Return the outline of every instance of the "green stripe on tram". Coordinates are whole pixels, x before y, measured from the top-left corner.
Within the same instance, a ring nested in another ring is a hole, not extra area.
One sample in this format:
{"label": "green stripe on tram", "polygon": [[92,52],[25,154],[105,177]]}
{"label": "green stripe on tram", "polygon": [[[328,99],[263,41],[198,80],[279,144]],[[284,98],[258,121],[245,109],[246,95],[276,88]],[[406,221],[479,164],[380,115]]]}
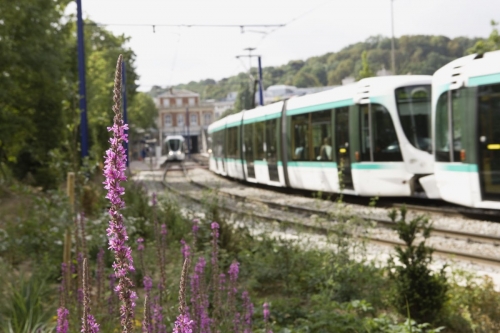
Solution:
{"label": "green stripe on tram", "polygon": [[263,116],[260,116],[252,118],[245,119],[243,120],[243,124],[249,124],[253,123],[260,122],[267,120],[279,118],[281,117],[281,111],[279,111],[272,114],[268,114]]}
{"label": "green stripe on tram", "polygon": [[399,169],[404,168],[404,164],[402,162],[397,164],[389,163],[352,163],[351,166],[352,169],[361,170],[382,170]]}
{"label": "green stripe on tram", "polygon": [[437,165],[438,168],[444,171],[457,172],[478,172],[478,165],[474,164],[440,164],[442,163],[438,164]]}
{"label": "green stripe on tram", "polygon": [[479,76],[471,77],[468,80],[468,86],[472,87],[475,86],[485,85],[489,84],[500,83],[500,73],[495,73],[497,74],[492,74]]}
{"label": "green stripe on tram", "polygon": [[307,161],[291,161],[287,163],[288,168],[289,167],[299,167],[318,168],[337,168],[337,163],[335,162]]}
{"label": "green stripe on tram", "polygon": [[316,105],[310,106],[294,109],[287,110],[286,113],[287,116],[291,116],[306,113],[331,109],[353,105],[354,103],[352,98],[348,99],[332,102],[325,103]]}

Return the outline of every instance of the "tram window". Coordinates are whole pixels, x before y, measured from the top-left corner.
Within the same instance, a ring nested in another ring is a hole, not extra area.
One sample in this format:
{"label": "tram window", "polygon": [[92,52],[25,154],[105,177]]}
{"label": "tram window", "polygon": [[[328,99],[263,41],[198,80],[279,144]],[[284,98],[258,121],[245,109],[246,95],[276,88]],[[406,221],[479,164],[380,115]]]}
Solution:
{"label": "tram window", "polygon": [[[379,104],[373,104],[369,105],[364,105],[360,106],[361,118],[361,161],[371,161],[370,151],[371,147],[371,142],[373,142],[373,161],[381,162],[396,161],[403,161],[399,143],[391,117],[386,108]],[[369,124],[370,120],[369,113],[371,107],[371,118],[372,126],[371,130],[372,140],[370,140],[370,135]]]}
{"label": "tram window", "polygon": [[277,119],[270,119],[265,122],[266,130],[266,149],[267,147],[266,158],[276,159],[277,149],[276,131],[277,127]]}
{"label": "tram window", "polygon": [[311,114],[312,142],[314,151],[313,160],[320,161],[333,161],[332,137],[331,122],[331,118],[332,110],[324,110],[326,111],[315,112]]}
{"label": "tram window", "polygon": [[431,152],[432,148],[430,134],[431,123],[430,119],[431,109],[431,85],[418,85],[416,86],[409,86],[396,89],[396,99],[400,121],[406,136],[412,145],[418,149]]}
{"label": "tram window", "polygon": [[255,124],[255,130],[254,132],[255,136],[256,154],[255,158],[258,160],[264,160],[265,158],[264,144],[265,142],[265,122],[258,122],[256,123]]}
{"label": "tram window", "polygon": [[255,148],[255,136],[253,132],[254,132],[254,124],[252,123],[253,124],[248,124],[244,125],[244,139],[245,149],[244,151],[246,160],[253,161],[255,158],[254,154]]}
{"label": "tram window", "polygon": [[309,123],[309,115],[297,115],[292,117],[292,129],[293,127],[292,136],[292,160],[297,161],[309,161]]}
{"label": "tram window", "polygon": [[227,156],[230,158],[238,158],[238,151],[239,153],[238,144],[238,136],[237,138],[238,128],[236,127],[232,127],[228,129],[227,130]]}
{"label": "tram window", "polygon": [[370,152],[370,142],[369,119],[369,105],[361,105],[360,108],[361,118],[360,116],[361,128],[361,161],[371,161]]}
{"label": "tram window", "polygon": [[[436,110],[436,128],[435,132],[436,150],[436,161],[446,162],[450,162],[449,122],[448,119],[448,92],[444,92],[438,99]],[[466,111],[465,109],[466,105],[461,99],[462,98],[460,89],[451,92],[453,110],[452,108],[453,158],[455,162],[460,162],[460,152],[462,149],[462,134],[464,125],[463,117]]]}
{"label": "tram window", "polygon": [[386,108],[378,104],[371,104],[372,114],[372,125],[374,153],[373,152],[374,161],[403,161],[399,143],[393,123],[390,115]]}

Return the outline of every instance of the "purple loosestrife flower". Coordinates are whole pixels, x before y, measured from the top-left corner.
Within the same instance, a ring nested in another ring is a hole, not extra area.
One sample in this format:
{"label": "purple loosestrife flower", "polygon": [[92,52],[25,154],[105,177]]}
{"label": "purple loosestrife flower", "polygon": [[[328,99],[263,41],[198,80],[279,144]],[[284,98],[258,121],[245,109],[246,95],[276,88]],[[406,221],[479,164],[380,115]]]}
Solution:
{"label": "purple loosestrife flower", "polygon": [[222,306],[221,301],[221,295],[218,288],[220,284],[218,280],[219,276],[218,253],[219,224],[216,222],[211,222],[212,236],[212,255],[211,259],[212,269],[211,285],[210,288],[213,292],[213,300],[214,306],[213,317],[211,322],[212,326],[212,331],[216,332],[215,331],[218,326],[221,315],[221,310]]}
{"label": "purple loosestrife flower", "polygon": [[206,261],[204,257],[200,257],[195,267],[193,275],[191,277],[191,301],[193,312],[194,322],[193,329],[198,332],[209,332],[210,328],[210,320],[208,316],[208,296],[205,291],[204,280],[204,273],[206,265]]}
{"label": "purple loosestrife flower", "polygon": [[160,233],[162,236],[166,236],[167,235],[167,231],[166,224],[162,224],[161,226],[161,230]]}
{"label": "purple loosestrife flower", "polygon": [[195,238],[199,229],[199,224],[200,220],[198,219],[193,219],[193,223],[192,230],[193,235]]}
{"label": "purple loosestrife flower", "polygon": [[83,278],[82,276],[83,286],[84,300],[83,309],[82,326],[81,333],[99,333],[99,326],[96,322],[94,316],[90,312],[90,297],[88,281],[89,282],[88,272],[88,268],[87,259],[85,258],[83,262]]}
{"label": "purple loosestrife flower", "polygon": [[155,301],[153,307],[153,331],[156,333],[166,333],[166,327],[163,323],[162,307],[160,306],[158,297],[155,297]]}
{"label": "purple loosestrife flower", "polygon": [[249,295],[247,291],[244,291],[242,294],[243,303],[244,317],[244,333],[251,333],[252,331],[252,318],[254,310],[254,307],[250,300],[250,299]]}
{"label": "purple loosestrife flower", "polygon": [[153,281],[152,281],[151,277],[147,276],[145,276],[143,280],[144,288],[148,295],[151,290],[153,285]]}
{"label": "purple loosestrife flower", "polygon": [[186,310],[185,294],[186,290],[186,277],[190,259],[188,255],[184,261],[181,277],[179,293],[179,311],[180,313],[175,322],[173,333],[193,333],[193,320],[191,320],[187,311]]}
{"label": "purple loosestrife flower", "polygon": [[147,294],[145,297],[144,308],[144,312],[142,326],[142,332],[145,333],[152,333],[153,329],[151,319],[150,309],[149,302],[149,298]]}
{"label": "purple loosestrife flower", "polygon": [[181,249],[184,261],[185,260],[190,256],[190,248],[188,244],[183,239],[179,242],[181,242]]}
{"label": "purple loosestrife flower", "polygon": [[114,101],[113,110],[115,115],[113,126],[108,127],[108,131],[113,132],[113,137],[109,140],[111,147],[106,151],[104,173],[105,178],[104,187],[108,192],[106,198],[110,201],[111,205],[109,212],[110,217],[109,226],[107,230],[107,235],[109,239],[109,247],[113,252],[115,256],[115,260],[113,267],[116,276],[119,280],[118,285],[116,289],[119,293],[119,297],[122,303],[120,308],[121,314],[121,324],[123,328],[123,332],[132,332],[133,326],[135,292],[132,291],[133,283],[127,275],[129,272],[134,271],[133,261],[130,247],[125,244],[128,238],[122,214],[118,211],[126,205],[121,197],[124,193],[125,189],[119,185],[121,181],[126,181],[127,178],[125,174],[126,166],[126,157],[123,142],[128,142],[127,134],[124,132],[128,129],[128,125],[124,123],[121,112],[120,103],[121,98],[122,54],[118,58],[115,75],[114,90]]}
{"label": "purple loosestrife flower", "polygon": [[144,244],[143,246],[144,239],[142,238],[138,238],[137,241],[138,244],[137,249],[139,251],[143,251],[144,249]]}
{"label": "purple loosestrife flower", "polygon": [[57,325],[56,332],[59,333],[66,333],[68,332],[69,324],[68,322],[69,310],[64,307],[60,307],[57,311]]}

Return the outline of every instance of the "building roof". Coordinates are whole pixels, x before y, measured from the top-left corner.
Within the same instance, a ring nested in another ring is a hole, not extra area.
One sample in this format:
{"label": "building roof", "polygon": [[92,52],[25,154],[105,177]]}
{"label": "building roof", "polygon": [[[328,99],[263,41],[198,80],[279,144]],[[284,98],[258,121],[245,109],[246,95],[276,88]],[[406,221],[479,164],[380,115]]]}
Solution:
{"label": "building roof", "polygon": [[188,90],[171,88],[157,96],[157,98],[176,97],[199,97],[199,94]]}

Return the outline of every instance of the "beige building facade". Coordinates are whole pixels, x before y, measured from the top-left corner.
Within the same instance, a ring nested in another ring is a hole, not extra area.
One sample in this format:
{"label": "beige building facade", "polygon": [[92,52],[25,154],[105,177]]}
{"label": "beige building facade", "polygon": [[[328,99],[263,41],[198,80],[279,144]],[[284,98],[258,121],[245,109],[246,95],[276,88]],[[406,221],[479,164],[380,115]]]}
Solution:
{"label": "beige building facade", "polygon": [[208,125],[214,121],[214,109],[213,105],[209,104],[200,103],[199,94],[187,90],[177,89],[170,89],[156,97],[155,102],[159,111],[158,127],[160,132],[161,142],[169,135],[183,135],[185,139],[191,153],[206,152],[206,142]]}

